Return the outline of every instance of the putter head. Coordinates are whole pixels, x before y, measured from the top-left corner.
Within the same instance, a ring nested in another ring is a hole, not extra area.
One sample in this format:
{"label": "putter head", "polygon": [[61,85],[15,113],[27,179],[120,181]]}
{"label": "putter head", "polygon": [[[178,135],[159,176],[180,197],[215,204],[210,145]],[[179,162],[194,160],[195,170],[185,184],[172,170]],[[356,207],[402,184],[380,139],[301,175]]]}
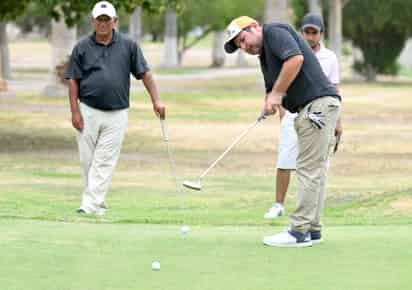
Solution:
{"label": "putter head", "polygon": [[195,182],[191,182],[186,180],[183,182],[183,186],[185,186],[185,187],[193,190],[197,190],[200,191],[202,187],[199,181],[198,183]]}

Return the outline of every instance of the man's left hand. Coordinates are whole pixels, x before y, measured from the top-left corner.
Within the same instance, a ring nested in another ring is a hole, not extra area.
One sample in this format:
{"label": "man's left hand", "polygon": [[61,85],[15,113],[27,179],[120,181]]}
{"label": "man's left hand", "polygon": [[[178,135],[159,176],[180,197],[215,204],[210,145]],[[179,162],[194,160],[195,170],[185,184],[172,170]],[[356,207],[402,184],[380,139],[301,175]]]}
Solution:
{"label": "man's left hand", "polygon": [[153,109],[156,115],[157,116],[161,119],[165,119],[166,115],[166,109],[165,104],[164,106],[161,102],[157,102],[153,104]]}
{"label": "man's left hand", "polygon": [[283,94],[282,93],[271,91],[266,97],[264,108],[265,113],[268,115],[276,114],[276,113],[280,108],[282,101]]}

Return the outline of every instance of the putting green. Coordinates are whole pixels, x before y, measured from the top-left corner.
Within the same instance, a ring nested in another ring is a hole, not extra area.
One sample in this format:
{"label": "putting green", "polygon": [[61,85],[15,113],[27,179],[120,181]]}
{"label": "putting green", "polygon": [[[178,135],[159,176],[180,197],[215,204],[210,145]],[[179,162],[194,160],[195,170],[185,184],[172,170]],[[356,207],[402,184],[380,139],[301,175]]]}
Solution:
{"label": "putting green", "polygon": [[[192,227],[185,239],[181,234],[179,226],[82,223],[67,223],[26,220],[15,220],[1,219],[0,224],[0,283],[10,289],[21,289],[40,290],[47,289],[72,290],[97,289],[101,290],[144,289],[192,290],[201,289],[227,290],[234,289],[296,289],[315,290],[360,289],[365,290],[410,289],[410,270],[412,266],[412,243],[411,226],[338,226],[325,228],[325,243],[310,248],[284,249],[266,247],[261,244],[262,236],[274,233],[282,229],[268,226],[260,227],[236,226],[215,227],[207,226]],[[151,264],[157,260],[161,266],[160,271],[152,271]]]}

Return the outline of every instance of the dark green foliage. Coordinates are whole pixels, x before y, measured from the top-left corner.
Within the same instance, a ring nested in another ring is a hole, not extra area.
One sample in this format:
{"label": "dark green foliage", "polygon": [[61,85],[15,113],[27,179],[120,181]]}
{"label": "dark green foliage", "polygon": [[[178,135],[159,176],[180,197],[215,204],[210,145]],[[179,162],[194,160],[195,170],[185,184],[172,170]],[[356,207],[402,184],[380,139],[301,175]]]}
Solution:
{"label": "dark green foliage", "polygon": [[0,3],[0,20],[5,20],[5,21],[14,19],[23,13],[27,6],[30,1],[28,0],[18,0],[20,1],[12,0],[1,0]]}
{"label": "dark green foliage", "polygon": [[412,17],[412,1],[398,0],[386,1],[388,0],[351,0],[345,7],[343,13],[343,31],[344,35],[352,40],[354,44],[362,50],[364,58],[363,63],[358,63],[356,67],[366,74],[369,80],[373,80],[375,72],[382,73],[397,73],[397,68],[396,61],[405,44],[407,38],[411,35],[412,29],[411,21]]}
{"label": "dark green foliage", "polygon": [[[84,16],[89,14],[97,0],[39,0],[35,1],[25,0],[0,0],[0,20],[14,20],[20,15],[22,15],[29,4],[31,4],[41,8],[44,14],[58,21],[61,16],[60,9],[66,22],[70,27],[80,22]],[[141,5],[143,10],[152,13],[159,13],[169,5],[179,11],[181,0],[111,0],[110,2],[115,6],[117,10],[123,10],[130,14],[136,6]]]}
{"label": "dark green foliage", "polygon": [[301,22],[304,16],[308,11],[308,5],[306,0],[291,0],[289,6],[293,9],[294,15],[293,19],[291,19],[291,24],[298,28],[301,26]]}
{"label": "dark green foliage", "polygon": [[36,27],[38,28],[47,35],[50,29],[50,17],[44,11],[43,6],[37,5],[32,1],[27,7],[24,13],[17,17],[14,22],[19,26],[23,33],[27,33],[33,31]]}

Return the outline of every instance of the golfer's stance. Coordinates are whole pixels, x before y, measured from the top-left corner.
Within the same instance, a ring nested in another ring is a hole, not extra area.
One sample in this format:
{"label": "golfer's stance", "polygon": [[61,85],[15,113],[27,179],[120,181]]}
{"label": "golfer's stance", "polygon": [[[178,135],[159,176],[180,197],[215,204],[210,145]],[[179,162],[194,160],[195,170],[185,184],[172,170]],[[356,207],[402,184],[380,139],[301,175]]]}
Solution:
{"label": "golfer's stance", "polygon": [[[284,206],[285,197],[289,186],[291,171],[296,170],[296,161],[298,153],[297,135],[294,126],[294,121],[298,114],[287,111],[282,108],[279,112],[279,116],[281,121],[279,139],[276,178],[276,184],[275,188],[276,194],[275,202],[264,215],[264,219],[273,219],[283,215],[285,211]],[[323,21],[320,15],[312,13],[308,13],[303,17],[301,28],[301,33],[303,37],[308,43],[318,60],[327,78],[338,88],[339,78],[339,69],[336,55],[330,50],[323,46],[321,42],[322,36],[324,29]],[[340,119],[339,117],[335,130],[335,135],[338,141],[342,133],[342,128]],[[338,148],[336,143],[335,150]]]}
{"label": "golfer's stance", "polygon": [[127,38],[115,30],[117,19],[115,8],[109,2],[104,1],[96,3],[92,11],[92,24],[94,33],[80,40],[73,49],[66,75],[69,82],[69,95],[73,126],[78,132],[77,138],[81,165],[85,186],[80,207],[77,212],[100,215],[104,213],[106,208],[105,199],[109,186],[120,152],[128,120],[130,80],[130,73],[142,80],[151,98],[155,114],[160,117],[164,117],[165,107],[161,102],[151,73],[140,48],[135,42]]}
{"label": "golfer's stance", "polygon": [[297,201],[296,208],[290,217],[290,225],[285,231],[273,236],[265,237],[263,241],[265,245],[284,247],[302,247],[311,246],[313,241],[321,239],[321,227],[320,218],[323,208],[325,192],[327,167],[329,153],[335,142],[334,134],[335,128],[340,112],[340,98],[335,87],[325,76],[319,63],[312,50],[307,43],[290,25],[278,23],[261,25],[253,19],[246,16],[242,16],[233,20],[227,28],[228,37],[225,46],[226,53],[233,53],[239,48],[250,54],[259,55],[261,69],[265,82],[266,92],[264,108],[267,114],[276,114],[282,105],[287,111],[299,113],[295,120],[295,127],[298,138],[298,152],[296,173],[297,177]]}

